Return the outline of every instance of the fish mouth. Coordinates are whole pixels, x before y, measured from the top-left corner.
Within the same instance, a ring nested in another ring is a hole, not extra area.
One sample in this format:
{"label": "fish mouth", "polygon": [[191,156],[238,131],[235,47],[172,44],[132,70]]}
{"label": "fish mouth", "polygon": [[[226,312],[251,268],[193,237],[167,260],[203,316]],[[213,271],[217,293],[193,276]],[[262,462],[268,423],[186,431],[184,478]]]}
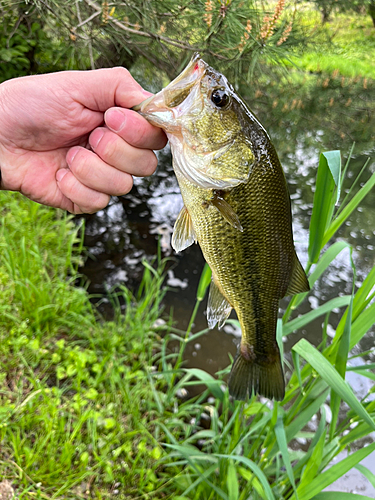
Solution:
{"label": "fish mouth", "polygon": [[197,52],[192,58],[187,67],[166,87],[158,93],[148,98],[131,109],[138,112],[154,125],[163,128],[168,132],[173,132],[176,124],[176,120],[183,111],[181,104],[191,95],[192,91],[200,82],[208,66],[200,57]]}

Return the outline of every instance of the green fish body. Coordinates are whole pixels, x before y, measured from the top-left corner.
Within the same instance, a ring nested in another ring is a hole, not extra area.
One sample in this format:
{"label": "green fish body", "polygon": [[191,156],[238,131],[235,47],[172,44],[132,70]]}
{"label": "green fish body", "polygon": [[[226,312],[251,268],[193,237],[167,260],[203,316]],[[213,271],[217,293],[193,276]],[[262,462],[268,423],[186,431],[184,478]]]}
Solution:
{"label": "green fish body", "polygon": [[254,393],[278,400],[284,399],[285,385],[279,349],[275,338],[279,298],[309,290],[307,278],[295,252],[292,232],[290,199],[286,182],[277,154],[264,128],[237,95],[225,77],[210,67],[196,55],[185,70],[162,91],[135,107],[148,120],[166,131],[171,145],[174,168],[185,204],[176,221],[171,245],[179,252],[197,240],[213,273],[208,300],[207,315],[209,327],[222,326],[234,307],[241,325],[242,339],[228,380],[229,392],[236,399],[245,399]]}

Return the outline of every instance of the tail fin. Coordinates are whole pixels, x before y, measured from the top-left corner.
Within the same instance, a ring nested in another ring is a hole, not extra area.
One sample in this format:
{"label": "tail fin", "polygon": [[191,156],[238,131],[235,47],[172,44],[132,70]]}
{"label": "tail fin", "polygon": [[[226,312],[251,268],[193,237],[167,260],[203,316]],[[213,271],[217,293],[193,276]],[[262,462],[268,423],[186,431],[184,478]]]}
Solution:
{"label": "tail fin", "polygon": [[284,399],[285,391],[285,382],[279,352],[271,362],[266,363],[264,359],[257,361],[256,356],[252,356],[252,360],[249,356],[244,357],[240,348],[234,360],[232,368],[228,379],[229,394],[239,400],[244,400],[248,397],[251,397],[252,393],[262,395],[270,399],[274,399],[280,401]]}

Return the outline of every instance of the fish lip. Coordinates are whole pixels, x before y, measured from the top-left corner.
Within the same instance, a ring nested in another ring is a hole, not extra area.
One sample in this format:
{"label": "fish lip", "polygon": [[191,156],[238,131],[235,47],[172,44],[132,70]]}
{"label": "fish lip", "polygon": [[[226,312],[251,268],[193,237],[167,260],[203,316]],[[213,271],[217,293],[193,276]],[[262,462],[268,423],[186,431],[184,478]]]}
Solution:
{"label": "fish lip", "polygon": [[[155,95],[151,96],[140,103],[132,107],[131,109],[140,113],[149,119],[152,118],[154,113],[159,115],[158,118],[160,119],[163,112],[171,118],[176,118],[178,115],[178,105],[174,106],[169,106],[167,103],[173,102],[173,95],[176,95],[183,90],[186,89],[190,91],[194,86],[198,84],[204,75],[208,65],[201,58],[199,53],[195,53],[186,68],[171,82],[163,89]],[[184,100],[188,97],[188,93],[184,99]]]}

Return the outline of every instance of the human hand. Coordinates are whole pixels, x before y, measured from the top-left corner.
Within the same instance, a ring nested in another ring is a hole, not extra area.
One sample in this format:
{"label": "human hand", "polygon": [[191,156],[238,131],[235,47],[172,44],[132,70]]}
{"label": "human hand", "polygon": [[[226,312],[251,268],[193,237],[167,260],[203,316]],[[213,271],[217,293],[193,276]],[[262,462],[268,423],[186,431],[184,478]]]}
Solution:
{"label": "human hand", "polygon": [[129,109],[149,96],[123,67],[88,71],[72,71],[24,77],[7,81],[0,85],[0,155],[1,189],[18,191],[37,202],[66,210],[72,213],[90,213],[100,210],[108,204],[110,195],[121,195],[129,192],[133,183],[132,175],[141,176],[152,175],[158,162],[152,149],[161,149],[166,143],[166,137],[161,129],[152,126],[137,113]]}

